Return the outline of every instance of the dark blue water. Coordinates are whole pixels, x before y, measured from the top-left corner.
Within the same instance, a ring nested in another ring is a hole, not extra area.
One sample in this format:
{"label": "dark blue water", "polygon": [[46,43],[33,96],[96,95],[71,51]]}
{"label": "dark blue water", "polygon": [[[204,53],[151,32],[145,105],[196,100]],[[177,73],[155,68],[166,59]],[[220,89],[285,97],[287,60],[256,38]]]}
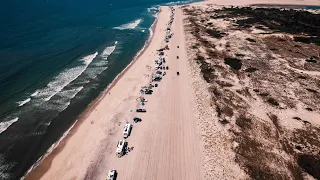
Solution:
{"label": "dark blue water", "polygon": [[62,135],[75,121],[78,116],[112,81],[133,59],[136,54],[143,47],[150,36],[149,28],[155,20],[155,15],[158,11],[156,7],[170,2],[170,0],[125,0],[121,1],[115,0],[23,0],[1,0],[0,5],[0,136],[0,179],[20,179],[26,172]]}

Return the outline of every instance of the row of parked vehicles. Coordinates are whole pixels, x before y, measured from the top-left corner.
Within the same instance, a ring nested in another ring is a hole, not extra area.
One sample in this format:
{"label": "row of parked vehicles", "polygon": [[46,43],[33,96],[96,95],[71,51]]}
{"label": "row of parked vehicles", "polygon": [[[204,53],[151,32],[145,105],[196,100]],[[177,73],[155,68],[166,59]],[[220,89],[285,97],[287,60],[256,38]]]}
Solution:
{"label": "row of parked vehicles", "polygon": [[[133,126],[133,125],[128,122],[127,122],[123,130],[123,138],[125,139],[120,140],[117,145],[116,152],[117,157],[121,157],[127,153],[127,151],[130,151],[130,148],[128,148],[128,142],[125,140],[130,136]],[[167,63],[166,62],[165,58],[161,58],[158,60],[156,60],[155,64],[157,71],[158,69],[163,70],[169,70],[169,66],[163,66],[163,63]],[[106,180],[115,180],[117,177],[117,172],[115,169],[111,169],[108,173],[108,179]],[[162,77],[160,76],[162,75],[166,75],[166,71],[162,74],[158,73],[158,77],[155,77],[154,81],[160,81]],[[160,49],[159,51],[159,55],[163,57],[164,53],[163,50],[168,49],[169,49],[168,44],[164,49]],[[136,111],[138,113],[143,113],[147,112],[146,109],[137,108]],[[142,121],[142,119],[137,117],[133,118],[134,123],[137,123]],[[147,89],[143,92],[146,94],[152,94],[154,90],[148,89]],[[170,23],[171,24],[173,20],[174,8],[170,7],[172,12]],[[158,84],[155,84],[154,87],[158,87]],[[146,102],[147,101],[142,101],[142,103]],[[170,38],[172,34],[170,32]],[[179,59],[178,55],[176,59]],[[179,72],[177,72],[177,75],[179,75]]]}
{"label": "row of parked vehicles", "polygon": [[[128,142],[125,140],[130,136],[133,126],[133,125],[128,122],[127,122],[124,127],[123,132],[123,138],[125,139],[120,140],[117,145],[116,152],[117,157],[119,158],[123,156],[127,153],[128,147]],[[107,180],[115,180],[117,176],[117,172],[115,169],[111,169],[108,173],[108,177]],[[137,117],[134,117],[133,119],[134,123],[137,123],[142,121],[142,119]],[[146,110],[144,109],[137,109],[136,112],[146,112]]]}

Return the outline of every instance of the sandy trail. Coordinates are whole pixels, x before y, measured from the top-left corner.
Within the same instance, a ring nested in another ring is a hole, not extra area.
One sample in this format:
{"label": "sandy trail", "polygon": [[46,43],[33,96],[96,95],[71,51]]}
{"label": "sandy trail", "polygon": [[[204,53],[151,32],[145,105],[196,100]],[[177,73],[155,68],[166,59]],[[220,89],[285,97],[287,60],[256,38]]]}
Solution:
{"label": "sandy trail", "polygon": [[[181,10],[177,9],[172,27],[174,35],[169,44],[170,50],[165,51],[168,68],[167,74],[154,91],[153,95],[144,95],[149,100],[144,107],[148,112],[144,114],[138,114],[134,111],[139,106],[136,100],[140,96],[139,91],[141,87],[149,83],[152,71],[148,66],[154,67],[154,61],[157,57],[156,50],[164,44],[166,25],[169,21],[170,11],[168,7],[162,7],[157,22],[153,38],[148,47],[132,66],[128,69],[118,81],[95,107],[84,118],[79,120],[81,124],[69,133],[73,135],[62,141],[56,150],[34,171],[26,179],[105,179],[110,168],[115,168],[119,172],[117,180],[128,179],[201,179],[201,159],[195,119],[193,114],[194,108],[194,102],[188,68]],[[135,149],[121,158],[117,158],[115,151],[117,142],[122,138],[122,130],[126,121],[132,122],[132,118],[136,116],[142,118],[142,122],[134,124],[133,130],[128,140],[129,146]],[[176,74],[178,70],[181,74],[178,78]],[[180,55],[180,59],[175,58]]]}
{"label": "sandy trail", "polygon": [[[139,116],[143,119],[141,124],[135,125],[132,135],[128,140],[130,146],[134,146],[134,151],[129,153],[126,157],[119,159],[115,157],[111,159],[110,163],[119,171],[119,179],[201,179],[200,168],[201,159],[196,130],[196,122],[193,115],[193,97],[190,79],[188,75],[185,41],[182,22],[182,13],[180,9],[177,9],[175,19],[172,28],[174,35],[169,44],[170,51],[165,51],[168,68],[167,74],[159,84],[158,90],[156,87],[153,96],[146,96],[150,102],[146,105],[147,113]],[[178,70],[181,75],[179,76],[175,75]],[[179,44],[180,48],[176,48]],[[179,59],[175,58],[179,55]]]}

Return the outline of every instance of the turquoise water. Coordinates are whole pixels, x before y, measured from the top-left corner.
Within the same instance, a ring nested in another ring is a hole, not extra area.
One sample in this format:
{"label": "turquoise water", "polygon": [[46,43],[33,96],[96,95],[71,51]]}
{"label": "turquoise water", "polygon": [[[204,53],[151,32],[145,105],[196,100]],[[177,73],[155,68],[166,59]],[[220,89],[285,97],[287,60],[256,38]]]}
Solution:
{"label": "turquoise water", "polygon": [[[76,118],[112,81],[133,59],[136,54],[143,47],[150,36],[150,28],[155,20],[155,16],[158,11],[158,5],[175,5],[166,0],[145,0],[131,1],[97,0],[93,1],[81,0],[76,1],[70,0],[28,0],[24,1],[10,0],[2,0],[0,4],[0,109],[0,179],[19,179],[48,149],[74,123]],[[187,3],[182,1],[177,3]]]}

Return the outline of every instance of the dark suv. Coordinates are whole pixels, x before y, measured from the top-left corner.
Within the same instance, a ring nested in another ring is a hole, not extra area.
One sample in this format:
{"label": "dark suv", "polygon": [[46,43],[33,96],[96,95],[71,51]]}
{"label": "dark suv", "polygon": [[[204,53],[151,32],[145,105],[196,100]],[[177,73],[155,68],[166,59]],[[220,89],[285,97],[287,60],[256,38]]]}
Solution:
{"label": "dark suv", "polygon": [[137,117],[134,117],[133,119],[135,123],[143,121],[142,120],[142,119]]}
{"label": "dark suv", "polygon": [[144,109],[137,109],[136,112],[146,112],[146,110]]}

